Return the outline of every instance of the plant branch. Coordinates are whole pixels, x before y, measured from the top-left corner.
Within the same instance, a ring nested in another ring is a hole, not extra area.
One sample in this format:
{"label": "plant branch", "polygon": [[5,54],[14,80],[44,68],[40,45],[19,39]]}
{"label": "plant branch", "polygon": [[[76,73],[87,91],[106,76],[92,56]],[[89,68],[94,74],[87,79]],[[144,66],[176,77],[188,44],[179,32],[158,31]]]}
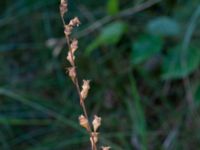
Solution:
{"label": "plant branch", "polygon": [[[75,85],[77,92],[79,96],[80,102],[84,115],[85,116],[88,121],[89,119],[86,107],[83,99],[81,95],[81,93],[78,77],[77,77],[78,75],[76,70],[76,66],[75,63],[72,49],[70,45],[71,45],[70,42],[70,38],[69,34],[68,37],[65,33],[65,36],[67,44],[70,54],[71,59],[71,61],[72,59],[71,64],[74,69],[74,71],[76,75],[74,81],[73,81]],[[92,125],[88,124],[88,130],[87,130],[90,136],[91,137],[94,144],[92,146],[92,150],[97,150],[97,149],[94,138],[92,132],[91,126]],[[64,28],[65,28],[66,24],[62,13],[61,11],[61,17]]]}

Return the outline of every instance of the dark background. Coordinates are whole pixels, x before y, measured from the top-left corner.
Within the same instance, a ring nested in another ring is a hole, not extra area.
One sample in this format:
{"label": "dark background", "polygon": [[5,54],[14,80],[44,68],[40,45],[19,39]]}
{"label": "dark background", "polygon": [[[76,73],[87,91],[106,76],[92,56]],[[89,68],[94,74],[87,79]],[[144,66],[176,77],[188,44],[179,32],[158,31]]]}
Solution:
{"label": "dark background", "polygon": [[[200,82],[200,72],[199,68],[200,62],[200,27],[200,0],[69,0],[69,12],[65,15],[66,23],[75,16],[79,17],[82,23],[79,27],[74,30],[73,37],[79,38],[79,49],[76,54],[77,69],[80,79],[91,79],[91,89],[86,104],[91,120],[95,113],[102,117],[102,125],[100,131],[100,140],[99,145],[110,145],[115,150],[198,150],[200,146]],[[79,126],[78,117],[82,112],[76,91],[70,79],[65,73],[68,63],[65,58],[67,54],[67,48],[64,37],[62,24],[59,12],[59,0],[0,0],[0,11],[0,150],[85,150],[90,149],[89,138],[84,129]]]}

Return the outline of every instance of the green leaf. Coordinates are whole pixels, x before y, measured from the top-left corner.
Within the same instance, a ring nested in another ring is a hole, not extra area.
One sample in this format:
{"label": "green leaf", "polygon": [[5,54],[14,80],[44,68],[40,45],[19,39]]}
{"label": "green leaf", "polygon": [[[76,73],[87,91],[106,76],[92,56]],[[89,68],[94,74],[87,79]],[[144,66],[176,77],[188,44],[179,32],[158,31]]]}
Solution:
{"label": "green leaf", "polygon": [[164,17],[159,17],[149,22],[147,26],[147,30],[150,34],[164,36],[175,36],[179,34],[180,32],[180,27],[178,23],[174,20],[168,17],[166,17],[162,16]]}
{"label": "green leaf", "polygon": [[137,64],[143,62],[147,60],[156,54],[157,54],[161,51],[163,46],[163,42],[162,38],[156,36],[148,35],[142,35],[133,43],[132,48],[132,52],[131,59],[133,64]]}
{"label": "green leaf", "polygon": [[125,23],[118,21],[116,22],[114,22],[104,27],[101,32],[99,36],[86,48],[86,52],[84,52],[88,55],[89,54],[95,49],[101,45],[114,45],[119,42],[119,41],[124,33],[125,33],[126,29],[126,27],[127,27]]}
{"label": "green leaf", "polygon": [[118,13],[119,11],[119,0],[108,0],[107,5],[107,10],[109,15],[114,15]]}
{"label": "green leaf", "polygon": [[176,48],[171,49],[167,55],[164,59],[164,61],[162,65],[163,75],[162,73],[162,78],[165,79],[177,79],[182,78],[187,76],[198,68],[200,64],[200,53],[199,49],[195,48],[189,48],[186,55],[185,54],[185,58],[183,58],[182,50],[181,47],[174,47]]}

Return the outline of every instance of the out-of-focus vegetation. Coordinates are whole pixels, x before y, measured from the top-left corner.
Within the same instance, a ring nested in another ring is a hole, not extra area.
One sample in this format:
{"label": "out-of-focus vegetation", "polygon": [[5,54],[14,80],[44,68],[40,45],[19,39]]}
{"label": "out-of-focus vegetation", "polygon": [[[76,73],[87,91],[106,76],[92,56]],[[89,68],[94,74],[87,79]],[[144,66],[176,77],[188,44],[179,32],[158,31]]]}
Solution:
{"label": "out-of-focus vegetation", "polygon": [[[69,0],[69,11],[66,16],[66,20],[78,15],[83,24],[74,32],[74,36],[79,38],[80,45],[77,55],[77,66],[81,77],[92,79],[92,87],[87,103],[90,114],[99,114],[103,119],[103,124],[101,128],[101,144],[110,146],[115,150],[160,150],[198,150],[200,146],[200,72],[199,68],[200,64],[200,30],[200,0],[194,0],[86,0]],[[59,13],[59,0],[0,0],[0,116],[0,150],[84,150],[89,149],[88,136],[78,124],[78,117],[81,112],[79,101],[72,83],[65,74],[67,64],[65,59],[67,52],[63,35],[63,28]]]}

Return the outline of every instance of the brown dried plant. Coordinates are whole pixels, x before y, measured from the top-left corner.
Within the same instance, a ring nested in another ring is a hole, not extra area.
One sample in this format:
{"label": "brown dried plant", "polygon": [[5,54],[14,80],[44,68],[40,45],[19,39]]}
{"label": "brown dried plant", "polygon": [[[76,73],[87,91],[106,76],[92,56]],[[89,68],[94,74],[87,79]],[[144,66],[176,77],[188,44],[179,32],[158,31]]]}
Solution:
{"label": "brown dried plant", "polygon": [[[91,149],[93,150],[97,150],[97,145],[99,134],[97,131],[98,129],[101,125],[101,117],[99,117],[95,115],[93,120],[91,124],[89,121],[89,119],[87,111],[85,104],[85,100],[87,97],[90,87],[90,80],[83,80],[82,88],[80,88],[78,77],[76,69],[75,58],[75,53],[78,48],[78,40],[76,39],[71,39],[71,35],[73,28],[80,25],[80,21],[79,21],[78,17],[76,17],[70,20],[71,21],[67,24],[64,19],[64,16],[65,14],[68,10],[68,2],[65,0],[61,0],[60,5],[60,13],[62,20],[64,28],[64,32],[67,43],[68,49],[68,54],[66,59],[68,60],[71,66],[67,68],[67,72],[68,74],[75,86],[80,100],[80,106],[82,107],[83,113],[83,114],[79,116],[79,122],[82,127],[85,128],[88,133],[90,137],[89,139],[91,143]],[[105,146],[107,147],[101,146],[102,150],[108,150],[111,148],[107,146]]]}

